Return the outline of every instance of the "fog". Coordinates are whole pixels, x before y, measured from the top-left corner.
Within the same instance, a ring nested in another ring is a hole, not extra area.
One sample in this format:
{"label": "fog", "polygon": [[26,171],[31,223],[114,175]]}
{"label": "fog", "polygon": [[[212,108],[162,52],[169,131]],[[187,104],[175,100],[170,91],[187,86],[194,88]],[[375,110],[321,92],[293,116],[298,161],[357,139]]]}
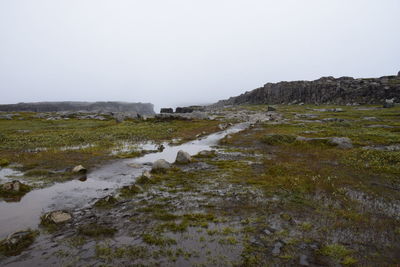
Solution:
{"label": "fog", "polygon": [[76,101],[108,101],[150,102],[155,104],[156,108],[192,104],[204,104],[230,97],[261,86],[267,82],[316,79],[322,76],[335,76],[374,77],[395,74],[400,70],[400,0],[282,0],[278,1],[266,0],[201,0],[148,0],[144,1],[126,0],[2,0],[0,4],[0,103],[71,100]]}

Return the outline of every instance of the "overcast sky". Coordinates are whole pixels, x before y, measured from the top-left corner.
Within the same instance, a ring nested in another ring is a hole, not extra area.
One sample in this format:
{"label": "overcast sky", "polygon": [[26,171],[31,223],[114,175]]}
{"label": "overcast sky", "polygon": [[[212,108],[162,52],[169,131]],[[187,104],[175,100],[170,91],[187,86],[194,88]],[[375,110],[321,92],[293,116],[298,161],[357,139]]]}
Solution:
{"label": "overcast sky", "polygon": [[373,77],[396,74],[400,69],[400,0],[181,0],[0,0],[0,103],[67,100],[82,101],[108,101],[151,102],[158,108],[178,105],[214,102],[261,86],[267,82],[316,79],[322,76],[336,76]]}

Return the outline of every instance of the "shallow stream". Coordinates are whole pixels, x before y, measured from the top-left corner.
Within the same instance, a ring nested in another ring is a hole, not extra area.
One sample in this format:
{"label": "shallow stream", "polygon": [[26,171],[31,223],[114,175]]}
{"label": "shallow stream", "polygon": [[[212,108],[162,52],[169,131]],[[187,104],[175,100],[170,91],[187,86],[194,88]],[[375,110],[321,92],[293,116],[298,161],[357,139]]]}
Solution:
{"label": "shallow stream", "polygon": [[[38,227],[41,215],[46,212],[60,209],[73,211],[91,206],[96,199],[100,198],[113,193],[122,186],[134,183],[136,177],[140,176],[144,170],[150,169],[151,163],[159,159],[164,159],[171,163],[174,162],[178,151],[182,150],[194,155],[203,150],[210,150],[213,146],[217,145],[218,141],[227,135],[238,132],[247,128],[249,123],[241,123],[231,127],[224,131],[212,134],[197,140],[175,146],[164,144],[165,148],[162,152],[152,153],[146,155],[139,158],[118,160],[109,163],[88,173],[86,181],[74,180],[62,183],[58,183],[46,188],[34,190],[28,193],[18,202],[7,202],[0,199],[0,240],[11,233],[29,228],[34,229]],[[2,169],[0,172],[0,184],[10,180],[6,175],[15,174],[9,169]],[[142,165],[139,169],[128,166],[134,163]]]}

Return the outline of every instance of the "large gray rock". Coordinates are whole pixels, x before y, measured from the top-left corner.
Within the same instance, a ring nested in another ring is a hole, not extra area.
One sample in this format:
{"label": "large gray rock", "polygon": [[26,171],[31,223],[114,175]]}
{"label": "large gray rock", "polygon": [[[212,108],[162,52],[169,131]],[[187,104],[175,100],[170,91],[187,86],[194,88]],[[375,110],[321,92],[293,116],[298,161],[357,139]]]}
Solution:
{"label": "large gray rock", "polygon": [[179,164],[186,164],[191,162],[192,160],[192,159],[189,153],[185,152],[181,150],[177,153],[176,161],[175,162]]}
{"label": "large gray rock", "polygon": [[67,212],[59,210],[57,211],[53,211],[45,214],[42,218],[42,222],[53,224],[60,224],[65,223],[71,220],[72,219],[72,215]]}
{"label": "large gray rock", "polygon": [[157,173],[158,172],[163,172],[167,171],[170,167],[170,163],[169,163],[163,159],[159,159],[153,163],[151,172]]}
{"label": "large gray rock", "polygon": [[338,146],[340,148],[345,149],[349,149],[353,147],[351,139],[346,137],[333,137],[331,138],[330,138],[329,142],[334,145]]}

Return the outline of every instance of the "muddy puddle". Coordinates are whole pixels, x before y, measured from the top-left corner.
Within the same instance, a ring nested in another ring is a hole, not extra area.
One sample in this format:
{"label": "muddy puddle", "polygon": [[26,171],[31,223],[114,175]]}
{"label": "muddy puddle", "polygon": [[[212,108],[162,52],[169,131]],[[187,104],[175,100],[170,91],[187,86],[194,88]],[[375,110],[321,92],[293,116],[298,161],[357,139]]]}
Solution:
{"label": "muddy puddle", "polygon": [[[35,229],[38,225],[42,214],[48,211],[60,209],[71,210],[75,210],[91,206],[96,199],[111,194],[124,185],[132,184],[139,175],[146,169],[150,169],[150,165],[144,165],[139,168],[133,168],[129,166],[133,163],[138,164],[151,163],[159,159],[164,159],[172,163],[175,159],[178,151],[183,150],[192,155],[194,155],[203,150],[209,150],[216,145],[218,141],[227,135],[241,131],[248,127],[248,123],[242,123],[231,127],[224,131],[212,134],[190,142],[175,146],[164,144],[165,148],[162,152],[151,153],[139,158],[119,160],[114,161],[88,173],[86,181],[74,180],[62,183],[58,183],[46,188],[34,190],[28,193],[18,202],[12,202],[0,201],[0,240],[11,233],[23,229],[30,228]],[[10,169],[0,169],[0,183],[9,180],[8,175],[19,175]]]}

